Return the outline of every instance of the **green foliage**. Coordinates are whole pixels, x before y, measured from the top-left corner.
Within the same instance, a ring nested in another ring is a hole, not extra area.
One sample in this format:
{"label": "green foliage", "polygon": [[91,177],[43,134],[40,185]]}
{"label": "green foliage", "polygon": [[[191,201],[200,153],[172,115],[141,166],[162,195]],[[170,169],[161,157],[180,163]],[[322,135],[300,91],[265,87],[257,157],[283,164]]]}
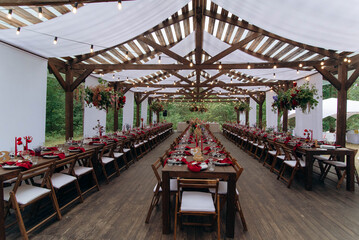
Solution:
{"label": "green foliage", "polygon": [[234,103],[234,110],[237,111],[241,112],[246,111],[251,109],[251,108],[248,103],[247,103],[243,101],[239,101],[239,102]]}

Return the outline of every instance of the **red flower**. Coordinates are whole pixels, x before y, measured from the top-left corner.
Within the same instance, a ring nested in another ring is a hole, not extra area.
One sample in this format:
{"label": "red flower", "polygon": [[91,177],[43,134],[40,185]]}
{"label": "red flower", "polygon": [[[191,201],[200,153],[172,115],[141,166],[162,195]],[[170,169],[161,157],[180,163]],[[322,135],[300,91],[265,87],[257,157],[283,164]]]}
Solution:
{"label": "red flower", "polygon": [[293,82],[293,87],[296,87],[297,85],[297,83],[295,82]]}
{"label": "red flower", "polygon": [[306,129],[304,129],[304,132],[308,132],[308,130]]}

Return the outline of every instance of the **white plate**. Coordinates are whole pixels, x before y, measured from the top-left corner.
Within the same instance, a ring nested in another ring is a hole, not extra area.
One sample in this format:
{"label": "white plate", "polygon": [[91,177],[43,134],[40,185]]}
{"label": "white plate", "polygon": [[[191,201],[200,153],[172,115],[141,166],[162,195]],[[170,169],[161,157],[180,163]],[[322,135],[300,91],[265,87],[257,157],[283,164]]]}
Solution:
{"label": "white plate", "polygon": [[75,150],[69,150],[69,152],[80,152],[82,150],[78,149],[73,149]]}
{"label": "white plate", "polygon": [[5,169],[17,169],[21,167],[15,165],[15,164],[13,165],[3,165],[2,168]]}
{"label": "white plate", "polygon": [[204,170],[208,168],[208,165],[206,163],[202,163],[200,164],[201,170]]}
{"label": "white plate", "polygon": [[214,164],[217,166],[227,166],[231,164],[227,163],[223,163],[215,161]]}
{"label": "white plate", "polygon": [[168,163],[177,164],[182,164],[182,161],[175,159],[168,159],[167,161]]}
{"label": "white plate", "polygon": [[43,158],[47,158],[51,159],[53,158],[57,158],[60,156],[56,155],[43,155]]}

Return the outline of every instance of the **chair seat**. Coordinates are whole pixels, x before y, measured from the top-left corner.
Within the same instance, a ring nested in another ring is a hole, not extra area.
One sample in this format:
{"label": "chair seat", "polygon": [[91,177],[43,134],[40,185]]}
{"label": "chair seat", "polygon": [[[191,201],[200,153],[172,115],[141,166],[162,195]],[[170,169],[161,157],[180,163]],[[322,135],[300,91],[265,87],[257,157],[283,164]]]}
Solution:
{"label": "chair seat", "polygon": [[[298,161],[293,160],[295,161],[291,160],[287,160],[289,161],[284,161],[285,164],[293,168],[294,168],[297,162]],[[300,163],[301,167],[305,167],[305,162],[304,161],[300,161]]]}
{"label": "chair seat", "polygon": [[148,141],[149,140],[144,140],[143,143],[147,143]]}
{"label": "chair seat", "polygon": [[119,157],[123,156],[124,153],[115,152],[113,153],[115,158],[119,158]]}
{"label": "chair seat", "polygon": [[285,158],[285,155],[279,155],[276,157],[282,160],[286,159]]}
{"label": "chair seat", "polygon": [[102,163],[106,164],[110,162],[114,161],[114,158],[108,157],[102,157],[101,159]]}
{"label": "chair seat", "polygon": [[346,167],[346,162],[336,161],[332,161],[328,160],[330,161],[323,161],[324,163],[337,167],[342,167],[342,168]]}
{"label": "chair seat", "polygon": [[329,160],[330,156],[323,156],[319,155],[321,156],[314,156],[314,158],[320,161],[324,161]]}
{"label": "chair seat", "polygon": [[258,145],[258,148],[262,149],[266,146],[263,145]]}
{"label": "chair seat", "polygon": [[134,144],[135,149],[136,148],[140,147],[143,143],[138,143],[140,144]]}
{"label": "chair seat", "polygon": [[[16,196],[17,202],[20,204],[26,204],[36,199],[49,193],[50,189],[24,184],[17,189]],[[4,199],[5,201],[9,201],[10,195],[10,191],[12,191],[14,187],[7,187],[5,188],[4,189]]]}
{"label": "chair seat", "polygon": [[[170,191],[172,191],[176,192],[177,190],[178,185],[177,184],[177,179],[170,179]],[[156,184],[153,190],[155,193],[156,187],[157,189],[157,184]],[[162,191],[162,187],[161,186],[159,190],[160,192]]]}
{"label": "chair seat", "polygon": [[59,189],[64,186],[72,182],[77,180],[77,178],[73,176],[67,174],[59,173],[54,173],[51,177],[51,181],[54,188]]}
{"label": "chair seat", "polygon": [[[93,170],[93,168],[89,167],[79,166],[75,166],[73,170],[74,170],[74,174],[77,176],[81,176]],[[68,173],[68,169],[65,169],[60,172],[62,173],[66,173],[64,174]]]}
{"label": "chair seat", "polygon": [[200,212],[216,212],[215,208],[211,193],[200,192],[196,192],[184,191],[182,195],[182,199],[181,206],[180,210],[186,212],[186,211],[191,212],[191,211]]}
{"label": "chair seat", "polygon": [[276,151],[274,150],[272,150],[267,152],[269,153],[267,154],[274,155],[272,156],[276,155]]}
{"label": "chair seat", "polygon": [[129,151],[132,149],[127,148],[125,148],[123,149],[124,153],[130,152]]}

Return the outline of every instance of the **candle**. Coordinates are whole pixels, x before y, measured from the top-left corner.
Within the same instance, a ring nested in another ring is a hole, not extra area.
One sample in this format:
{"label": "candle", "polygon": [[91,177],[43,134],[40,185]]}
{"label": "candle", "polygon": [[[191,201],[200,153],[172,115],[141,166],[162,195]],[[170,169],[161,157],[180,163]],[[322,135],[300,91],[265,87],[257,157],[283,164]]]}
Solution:
{"label": "candle", "polygon": [[15,137],[15,158],[17,155],[17,137]]}
{"label": "candle", "polygon": [[25,139],[26,145],[25,150],[28,150],[28,141],[29,137],[25,137]]}

